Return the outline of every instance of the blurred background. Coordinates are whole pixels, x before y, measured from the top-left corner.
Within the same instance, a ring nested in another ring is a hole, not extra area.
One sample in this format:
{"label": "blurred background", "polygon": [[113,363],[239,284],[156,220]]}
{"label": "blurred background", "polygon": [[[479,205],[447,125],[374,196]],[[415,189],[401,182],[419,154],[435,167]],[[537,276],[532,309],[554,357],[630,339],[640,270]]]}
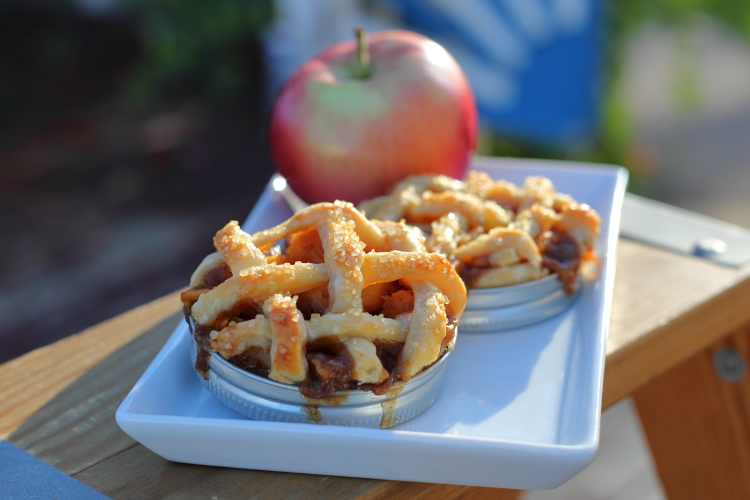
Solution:
{"label": "blurred background", "polygon": [[482,122],[479,154],[550,158],[623,164],[631,171],[630,191],[750,228],[750,1],[744,0],[439,0],[28,0],[24,2],[0,1],[0,230],[0,363],[184,286],[201,258],[211,251],[211,235],[229,219],[244,220],[273,171],[264,130],[275,91],[296,66],[330,44],[351,37],[353,26],[362,25],[371,30],[399,27],[424,33],[445,45],[463,67],[474,89]]}

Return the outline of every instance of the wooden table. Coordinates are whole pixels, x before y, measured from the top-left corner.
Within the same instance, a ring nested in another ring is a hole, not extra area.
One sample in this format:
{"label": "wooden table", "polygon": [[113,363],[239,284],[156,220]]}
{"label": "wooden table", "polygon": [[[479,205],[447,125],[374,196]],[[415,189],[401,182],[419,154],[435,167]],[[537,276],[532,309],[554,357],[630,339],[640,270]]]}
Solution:
{"label": "wooden table", "polygon": [[[697,498],[750,499],[750,376],[736,383],[724,382],[713,372],[711,358],[719,347],[731,345],[750,358],[750,269],[729,269],[695,258],[683,256],[621,239],[607,354],[603,402],[604,409],[628,395],[634,398],[664,487],[670,499]],[[32,454],[114,499],[251,498],[275,499],[300,498],[364,499],[459,498],[474,500],[516,498],[519,492],[509,490],[280,473],[189,465],[168,462],[122,433],[113,419],[117,407],[180,320],[178,293],[174,293],[51,345],[32,352],[0,366],[0,435]]]}

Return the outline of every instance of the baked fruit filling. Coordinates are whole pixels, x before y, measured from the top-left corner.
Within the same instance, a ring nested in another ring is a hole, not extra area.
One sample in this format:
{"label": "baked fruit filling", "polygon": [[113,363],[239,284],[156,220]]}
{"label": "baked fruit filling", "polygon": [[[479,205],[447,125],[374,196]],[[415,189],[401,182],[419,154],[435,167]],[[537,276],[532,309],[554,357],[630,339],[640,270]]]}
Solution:
{"label": "baked fruit filling", "polygon": [[557,192],[551,181],[544,177],[527,177],[522,187],[503,180],[494,181],[485,172],[470,171],[464,182],[444,176],[421,175],[409,177],[395,185],[389,194],[361,203],[358,208],[371,220],[402,221],[420,228],[427,235],[426,250],[444,255],[449,258],[469,288],[490,288],[518,284],[538,279],[556,272],[568,292],[574,292],[582,263],[596,263],[593,246],[599,234],[600,218],[591,207],[577,202],[568,195]]}
{"label": "baked fruit filling", "polygon": [[310,205],[279,226],[251,235],[243,231],[234,220],[213,237],[217,252],[206,257],[191,278],[190,289],[182,294],[184,309],[199,351],[195,369],[207,379],[211,352],[216,352],[240,368],[280,383],[299,386],[301,393],[309,398],[325,398],[337,392],[362,388],[383,395],[396,382],[405,382],[436,362],[454,344],[456,328],[466,300],[466,288],[446,256],[427,252],[420,230],[399,222],[368,220],[349,203],[338,202]]}

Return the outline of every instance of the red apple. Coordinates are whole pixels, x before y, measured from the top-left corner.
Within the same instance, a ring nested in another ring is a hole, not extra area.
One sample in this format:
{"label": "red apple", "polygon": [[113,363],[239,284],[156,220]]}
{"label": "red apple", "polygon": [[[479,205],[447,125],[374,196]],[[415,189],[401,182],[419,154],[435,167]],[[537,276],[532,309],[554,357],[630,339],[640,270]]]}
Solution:
{"label": "red apple", "polygon": [[359,29],[357,39],[336,44],[302,65],[288,80],[276,100],[270,122],[270,143],[272,155],[278,171],[286,177],[292,189],[309,203],[339,199],[356,203],[385,193],[390,186],[409,174],[443,174],[457,178],[463,178],[475,145],[477,122],[475,104],[469,84],[457,63],[441,45],[419,34],[396,30],[373,33],[367,42]]}

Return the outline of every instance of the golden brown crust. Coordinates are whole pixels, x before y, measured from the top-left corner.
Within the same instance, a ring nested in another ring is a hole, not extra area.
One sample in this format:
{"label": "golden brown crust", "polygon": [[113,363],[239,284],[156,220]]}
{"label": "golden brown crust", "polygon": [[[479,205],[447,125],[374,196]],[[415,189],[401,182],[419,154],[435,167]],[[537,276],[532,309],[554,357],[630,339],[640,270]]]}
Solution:
{"label": "golden brown crust", "polygon": [[541,266],[541,256],[538,247],[528,233],[518,229],[502,228],[496,228],[487,233],[479,236],[468,243],[457,248],[453,254],[459,259],[470,265],[477,257],[490,255],[501,250],[509,249],[513,249],[516,255],[522,259],[524,259],[537,269]]}
{"label": "golden brown crust", "polygon": [[298,294],[318,287],[328,282],[328,276],[324,264],[317,264],[297,263],[297,264],[272,265],[262,268],[256,268],[245,270],[209,291],[203,294],[194,305],[192,309],[192,314],[197,323],[208,325],[236,314],[252,304],[261,304],[269,297],[277,293]]}
{"label": "golden brown crust", "polygon": [[431,227],[432,231],[425,245],[433,251],[448,256],[452,255],[459,244],[462,235],[468,228],[465,217],[453,212],[451,212],[440,217],[438,221],[432,222]]}
{"label": "golden brown crust", "polygon": [[433,362],[438,358],[441,348],[441,341],[445,336],[448,322],[445,305],[447,301],[445,297],[435,285],[426,281],[412,281],[410,285],[414,294],[414,306],[404,346],[401,351],[394,372],[396,379],[407,380],[420,371],[422,367]]}
{"label": "golden brown crust", "polygon": [[352,363],[352,378],[362,383],[375,384],[379,384],[388,378],[389,372],[384,369],[380,360],[377,356],[377,347],[370,341],[363,338],[347,338],[341,341],[351,357]]}
{"label": "golden brown crust", "polygon": [[[437,360],[446,347],[447,332],[464,311],[466,288],[445,256],[424,252],[424,238],[419,230],[399,222],[370,222],[350,204],[338,202],[311,205],[277,227],[251,235],[244,233],[234,221],[217,233],[215,244],[219,252],[202,264],[201,276],[211,271],[210,266],[229,265],[232,276],[208,290],[193,290],[191,314],[196,323],[196,332],[209,331],[208,345],[230,361],[252,350],[264,355],[253,357],[255,363],[266,363],[269,378],[285,384],[309,383],[311,370],[324,370],[316,375],[322,383],[344,380],[381,388],[387,379],[405,381]],[[388,366],[395,366],[390,374],[383,366],[377,345],[404,346]],[[396,314],[381,314],[390,310],[385,301],[397,294],[408,294],[411,299],[408,310],[402,302]],[[286,254],[267,256],[260,252],[285,237],[291,237]],[[262,308],[263,314],[248,320],[248,312]]]}
{"label": "golden brown crust", "polygon": [[559,221],[556,225],[564,232],[572,237],[578,243],[581,253],[592,247],[599,234],[600,219],[597,213],[586,204],[571,203],[561,212]]}
{"label": "golden brown crust", "polygon": [[438,219],[447,213],[452,212],[457,213],[465,217],[469,228],[480,227],[488,229],[500,226],[506,226],[511,220],[511,214],[496,203],[487,202],[472,194],[453,191],[448,191],[437,193],[426,191],[422,196],[419,204],[409,208],[406,213],[407,220],[417,223],[430,223]]}
{"label": "golden brown crust", "polygon": [[[550,258],[543,259],[540,253],[541,240],[549,241],[548,232],[564,234],[575,240],[580,256],[590,250],[598,236],[599,218],[595,211],[586,205],[578,204],[570,196],[557,192],[549,179],[539,176],[528,176],[521,187],[505,180],[493,180],[487,173],[471,171],[464,182],[439,176],[412,176],[396,184],[390,194],[361,204],[368,208],[368,216],[375,219],[402,220],[408,224],[423,228],[428,235],[425,244],[428,251],[445,255],[460,268],[462,274],[472,286],[480,288],[512,285],[539,278],[558,268]],[[565,277],[566,286],[571,278],[576,282],[574,275]],[[578,268],[577,262],[571,269]]]}
{"label": "golden brown crust", "polygon": [[269,321],[272,334],[271,359],[271,370],[268,377],[273,380],[287,384],[299,383],[307,377],[307,364],[305,360],[305,346],[307,342],[307,329],[301,313],[296,307],[296,298],[277,294],[267,299],[264,305],[264,314]]}
{"label": "golden brown crust", "polygon": [[350,203],[338,201],[334,203],[320,203],[309,206],[299,212],[283,223],[275,227],[253,234],[251,238],[253,243],[261,249],[267,248],[277,241],[299,231],[317,226],[328,218],[345,216],[351,219],[355,224],[355,228],[360,240],[364,242],[368,248],[377,251],[387,251],[387,246],[383,236],[379,229]]}
{"label": "golden brown crust", "polygon": [[265,267],[267,263],[264,255],[256,246],[251,244],[250,236],[239,228],[237,221],[230,221],[223,229],[216,233],[214,240],[215,247],[222,257],[225,263],[228,264],[233,274],[237,274],[241,271],[245,269],[257,267]]}
{"label": "golden brown crust", "polygon": [[325,263],[329,278],[328,287],[330,302],[329,312],[334,314],[352,311],[362,311],[362,290],[364,286],[361,269],[364,258],[364,252],[365,244],[360,241],[355,231],[355,221],[334,215],[333,217],[326,218],[318,228],[325,250]]}

